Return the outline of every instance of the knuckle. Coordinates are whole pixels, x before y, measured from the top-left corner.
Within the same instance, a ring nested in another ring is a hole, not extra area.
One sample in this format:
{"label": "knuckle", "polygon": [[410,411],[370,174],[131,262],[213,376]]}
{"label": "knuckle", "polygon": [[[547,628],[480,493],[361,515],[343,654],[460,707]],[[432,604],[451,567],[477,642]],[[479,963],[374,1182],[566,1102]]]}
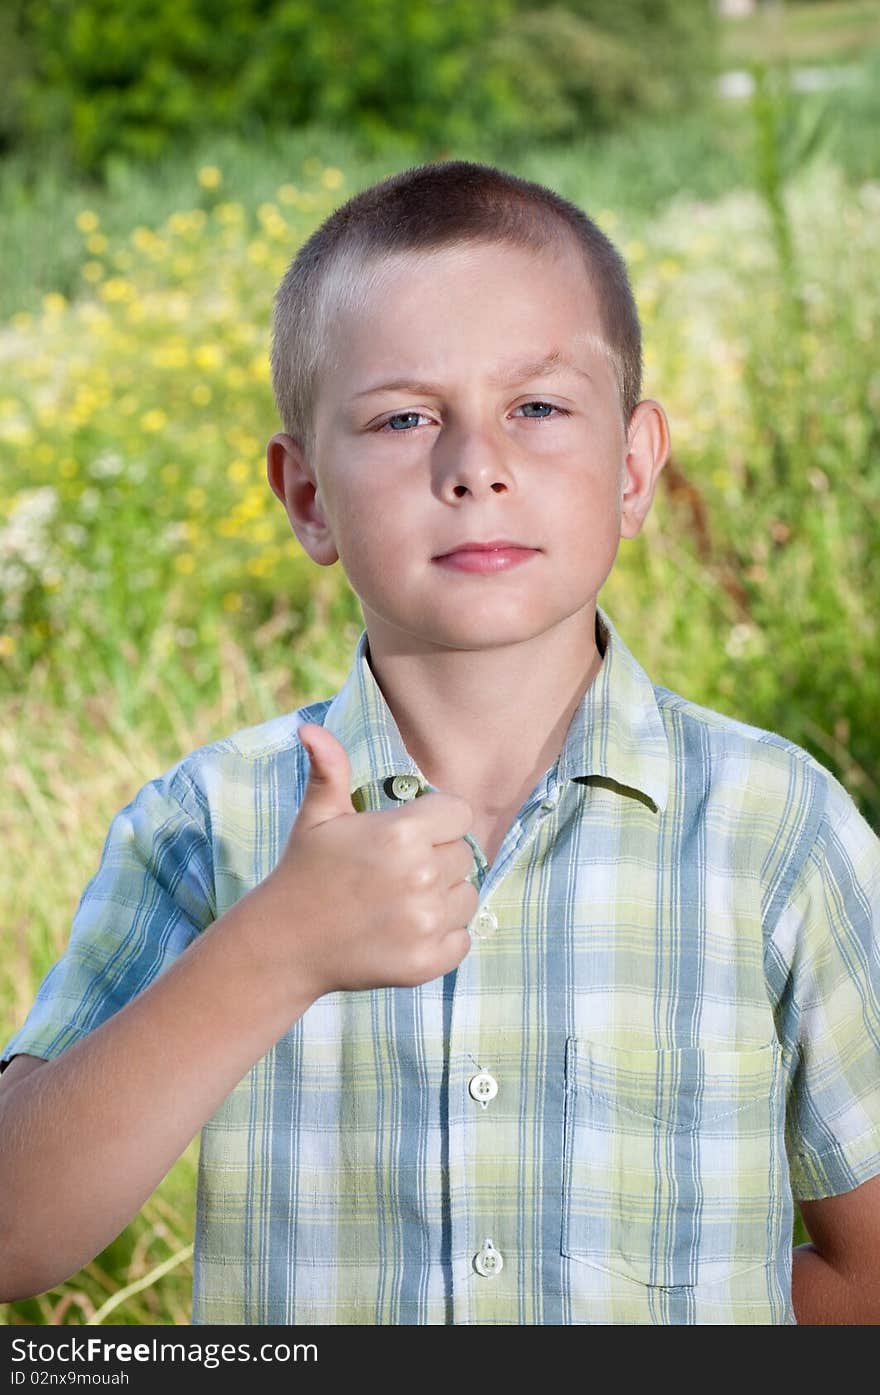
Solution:
{"label": "knuckle", "polygon": [[416,893],[429,892],[435,889],[439,879],[437,869],[428,863],[421,863],[409,870],[407,880],[409,889]]}
{"label": "knuckle", "polygon": [[433,948],[426,944],[422,944],[413,949],[408,958],[407,976],[413,986],[421,984],[436,976],[436,956]]}
{"label": "knuckle", "polygon": [[421,937],[428,938],[435,936],[439,931],[441,924],[441,917],[437,906],[433,904],[423,904],[417,908],[414,918],[416,927]]}
{"label": "knuckle", "polygon": [[392,854],[399,856],[405,855],[412,845],[413,834],[410,822],[401,817],[391,823],[388,833],[388,846]]}

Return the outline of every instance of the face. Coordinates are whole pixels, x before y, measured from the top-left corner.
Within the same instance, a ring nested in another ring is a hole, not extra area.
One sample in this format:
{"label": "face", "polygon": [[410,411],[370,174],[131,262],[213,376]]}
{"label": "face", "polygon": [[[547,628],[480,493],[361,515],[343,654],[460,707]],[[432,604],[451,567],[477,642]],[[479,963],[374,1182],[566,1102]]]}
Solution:
{"label": "face", "polygon": [[[642,401],[625,428],[613,365],[604,347],[596,304],[576,252],[535,253],[502,244],[443,249],[419,267],[402,255],[390,263],[383,286],[333,326],[336,363],[322,375],[315,410],[315,456],[307,461],[295,441],[281,433],[268,444],[268,478],[303,546],[319,565],[340,561],[362,607],[372,647],[483,649],[528,640],[593,604],[614,563],[621,537],[635,537],[650,506],[657,476],[668,454],[668,427],[660,405]],[[520,566],[488,573],[448,569],[435,560],[467,540],[509,539],[537,550]],[[555,350],[561,361],[547,373],[527,370]]]}

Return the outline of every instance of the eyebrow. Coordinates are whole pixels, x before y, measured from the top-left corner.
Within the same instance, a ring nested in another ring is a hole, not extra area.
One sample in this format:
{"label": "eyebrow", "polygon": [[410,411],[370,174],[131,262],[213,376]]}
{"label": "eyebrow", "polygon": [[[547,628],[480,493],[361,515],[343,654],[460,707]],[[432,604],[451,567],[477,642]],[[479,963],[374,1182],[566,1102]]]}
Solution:
{"label": "eyebrow", "polygon": [[[535,378],[546,376],[562,368],[567,369],[592,382],[592,376],[578,364],[558,350],[554,350],[540,359],[519,360],[509,365],[488,382],[491,387],[510,387]],[[402,377],[374,385],[354,395],[352,401],[384,391],[403,390],[437,396],[441,390],[437,385],[406,377]]]}

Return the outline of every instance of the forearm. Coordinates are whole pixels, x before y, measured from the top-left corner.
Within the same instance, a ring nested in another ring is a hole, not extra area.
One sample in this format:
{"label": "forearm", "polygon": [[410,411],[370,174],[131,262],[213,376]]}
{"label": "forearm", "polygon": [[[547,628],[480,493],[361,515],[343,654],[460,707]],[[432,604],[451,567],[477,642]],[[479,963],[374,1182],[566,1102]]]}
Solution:
{"label": "forearm", "polygon": [[275,933],[276,902],[251,893],[212,925],[140,995],[95,1030],[0,1095],[0,1302],[32,1295],[63,1281],[92,1259],[125,1227],[231,1090],[312,1003],[313,994],[291,990],[265,971],[260,948]]}
{"label": "forearm", "polygon": [[798,1325],[866,1325],[880,1323],[880,1310],[876,1287],[859,1283],[856,1276],[848,1275],[832,1265],[810,1242],[793,1248],[792,1271],[792,1300]]}

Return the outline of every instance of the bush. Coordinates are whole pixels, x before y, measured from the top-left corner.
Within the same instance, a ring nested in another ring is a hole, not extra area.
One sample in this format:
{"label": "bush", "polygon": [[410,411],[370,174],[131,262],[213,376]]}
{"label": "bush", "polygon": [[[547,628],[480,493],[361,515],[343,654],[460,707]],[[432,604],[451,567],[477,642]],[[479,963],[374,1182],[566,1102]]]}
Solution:
{"label": "bush", "polygon": [[621,123],[630,113],[690,99],[702,88],[716,22],[705,0],[658,4],[643,0],[622,0],[614,7],[592,0],[550,5],[536,0],[341,0],[220,0],[97,0],[9,0],[0,27],[0,137],[0,149],[29,148],[35,157],[60,147],[82,171],[99,175],[113,154],[154,162],[179,141],[189,142],[208,129],[236,131],[257,140],[268,131],[313,123],[352,124],[369,151],[404,131],[416,146],[452,147],[493,130],[511,139],[556,139]]}

